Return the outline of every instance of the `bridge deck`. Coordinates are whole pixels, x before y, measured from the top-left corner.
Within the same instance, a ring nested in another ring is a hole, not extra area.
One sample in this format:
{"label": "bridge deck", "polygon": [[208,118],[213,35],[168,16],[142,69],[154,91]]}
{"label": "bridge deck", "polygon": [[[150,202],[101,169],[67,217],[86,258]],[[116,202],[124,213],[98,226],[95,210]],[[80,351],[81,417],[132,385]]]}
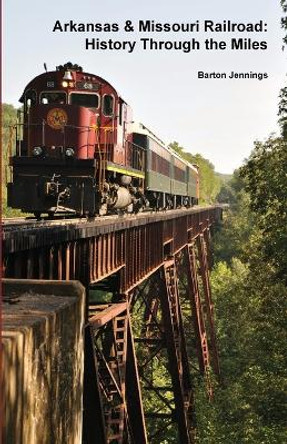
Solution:
{"label": "bridge deck", "polygon": [[186,217],[192,217],[193,221],[204,222],[207,220],[214,221],[215,218],[219,218],[222,210],[220,206],[208,206],[206,207],[196,207],[188,209],[181,209],[159,212],[143,212],[136,215],[110,216],[92,219],[93,220],[79,219],[66,219],[44,220],[25,219],[3,220],[3,241],[4,255],[18,251],[52,245],[56,243],[72,241],[101,235],[160,222],[169,221]]}

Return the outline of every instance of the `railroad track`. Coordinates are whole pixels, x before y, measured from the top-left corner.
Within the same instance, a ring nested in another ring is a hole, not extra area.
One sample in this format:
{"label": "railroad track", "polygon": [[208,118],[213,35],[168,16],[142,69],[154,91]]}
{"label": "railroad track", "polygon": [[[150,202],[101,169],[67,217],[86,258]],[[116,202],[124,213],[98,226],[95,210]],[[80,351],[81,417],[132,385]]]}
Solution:
{"label": "railroad track", "polygon": [[36,228],[54,226],[59,226],[73,224],[84,224],[103,225],[107,223],[111,223],[114,221],[120,221],[141,219],[149,217],[161,218],[166,218],[178,216],[179,212],[187,212],[196,213],[201,211],[204,209],[212,209],[215,207],[213,206],[202,207],[196,206],[192,208],[182,208],[174,210],[162,211],[147,210],[136,214],[126,214],[112,215],[90,218],[81,217],[73,216],[75,217],[68,216],[64,217],[59,216],[52,219],[48,217],[37,219],[34,217],[27,217],[5,218],[2,219],[2,224],[4,231],[11,229],[16,229],[17,227],[26,228]]}
{"label": "railroad track", "polygon": [[196,226],[202,222],[207,225],[212,218],[215,210],[221,211],[221,206],[210,206],[206,207],[197,207],[157,212],[144,212],[136,214],[124,215],[113,215],[91,219],[79,218],[42,220],[19,218],[3,220],[2,225],[3,252],[5,256],[18,251],[27,251],[31,249],[46,247],[58,244],[76,241],[114,233],[159,223],[163,223],[172,224],[174,220],[183,218],[187,220],[191,217],[193,220],[192,225]]}
{"label": "railroad track", "polygon": [[117,219],[120,216],[114,215],[110,216],[107,216],[99,218],[89,219],[77,217],[59,217],[51,219],[52,218],[46,218],[36,219],[35,217],[31,217],[3,218],[2,220],[2,224],[4,231],[8,228],[27,227],[27,228],[49,226],[65,225],[73,223],[76,224],[82,223],[99,221],[104,219],[105,220]]}
{"label": "railroad track", "polygon": [[224,209],[229,206],[225,204],[216,204],[212,205],[201,206],[197,205],[189,208],[185,207],[175,209],[171,210],[163,210],[159,211],[146,209],[135,214],[135,213],[114,214],[103,216],[97,216],[89,218],[82,216],[83,217],[69,215],[65,216],[61,216],[61,215],[51,218],[47,216],[40,219],[35,218],[34,216],[24,217],[6,218],[2,218],[2,224],[5,226],[20,223],[42,223],[67,222],[84,221],[88,222],[114,219],[135,218],[145,217],[148,215],[165,215],[174,214],[178,215],[180,212],[184,212],[198,213],[204,210],[210,210],[216,208],[220,208]]}

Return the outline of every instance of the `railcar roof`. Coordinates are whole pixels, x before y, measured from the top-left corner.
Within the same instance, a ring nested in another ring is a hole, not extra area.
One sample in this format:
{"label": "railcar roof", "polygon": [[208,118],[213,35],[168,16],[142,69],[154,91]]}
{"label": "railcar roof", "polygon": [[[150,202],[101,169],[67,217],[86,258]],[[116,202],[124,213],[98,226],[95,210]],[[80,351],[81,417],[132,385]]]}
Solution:
{"label": "railcar roof", "polygon": [[166,144],[144,125],[140,122],[132,122],[132,131],[135,132],[146,135],[153,139],[157,142],[165,149],[174,157],[181,161],[191,169],[197,172],[198,171],[198,167],[192,164],[183,158]]}

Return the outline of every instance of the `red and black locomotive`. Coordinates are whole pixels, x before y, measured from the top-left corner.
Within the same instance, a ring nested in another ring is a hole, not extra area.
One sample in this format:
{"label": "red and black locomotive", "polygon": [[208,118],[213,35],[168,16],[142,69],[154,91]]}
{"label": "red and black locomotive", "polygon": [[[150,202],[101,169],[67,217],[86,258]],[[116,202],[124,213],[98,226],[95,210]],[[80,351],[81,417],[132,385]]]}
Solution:
{"label": "red and black locomotive", "polygon": [[143,125],[134,123],[132,119],[131,109],[110,84],[99,76],[83,72],[80,66],[69,63],[57,67],[56,71],[46,72],[38,76],[27,85],[20,100],[24,104],[22,118],[17,124],[17,136],[16,155],[10,160],[13,168],[13,182],[8,184],[8,205],[26,212],[33,212],[38,218],[43,212],[52,215],[56,212],[71,213],[82,215],[102,215],[119,210],[134,212],[147,207],[158,209],[195,205],[198,200],[198,171],[196,167],[184,161]]}

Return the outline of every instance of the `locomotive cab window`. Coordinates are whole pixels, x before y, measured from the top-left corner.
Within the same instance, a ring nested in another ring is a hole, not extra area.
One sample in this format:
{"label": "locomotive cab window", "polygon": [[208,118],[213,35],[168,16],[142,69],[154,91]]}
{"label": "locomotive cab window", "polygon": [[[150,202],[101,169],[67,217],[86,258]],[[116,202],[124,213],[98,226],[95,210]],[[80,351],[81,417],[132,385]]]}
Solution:
{"label": "locomotive cab window", "polygon": [[66,93],[61,92],[55,93],[57,92],[42,92],[40,98],[40,103],[43,104],[66,104]]}
{"label": "locomotive cab window", "polygon": [[37,98],[36,91],[34,90],[28,90],[25,95],[25,108],[26,110],[37,103]]}
{"label": "locomotive cab window", "polygon": [[91,108],[98,108],[99,104],[99,96],[96,94],[86,94],[76,93],[72,93],[70,96],[70,102],[72,105],[76,105]]}
{"label": "locomotive cab window", "polygon": [[107,95],[106,93],[103,98],[103,114],[106,116],[111,116],[113,115],[114,107],[114,97],[111,95]]}

